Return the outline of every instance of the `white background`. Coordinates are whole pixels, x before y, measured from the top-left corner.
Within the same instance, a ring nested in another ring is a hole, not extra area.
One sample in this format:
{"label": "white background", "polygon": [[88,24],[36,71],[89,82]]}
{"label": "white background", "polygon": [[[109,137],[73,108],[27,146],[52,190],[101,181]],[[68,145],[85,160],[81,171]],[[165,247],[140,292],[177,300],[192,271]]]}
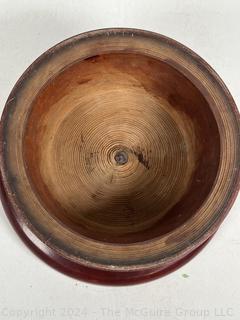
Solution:
{"label": "white background", "polygon": [[[68,277],[52,269],[40,260],[25,247],[11,227],[1,207],[0,214],[0,319],[89,319],[93,320],[110,319],[147,319],[224,319],[240,320],[240,221],[239,217],[240,201],[239,196],[229,215],[210,244],[195,258],[182,268],[165,277],[143,285],[124,287],[109,287],[87,284]],[[32,61],[51,46],[66,38],[84,31],[106,27],[133,27],[155,31],[173,38],[188,46],[209,62],[222,78],[230,90],[237,104],[240,105],[240,1],[228,0],[155,0],[123,0],[119,1],[93,0],[0,0],[0,105],[2,109],[15,82]]]}

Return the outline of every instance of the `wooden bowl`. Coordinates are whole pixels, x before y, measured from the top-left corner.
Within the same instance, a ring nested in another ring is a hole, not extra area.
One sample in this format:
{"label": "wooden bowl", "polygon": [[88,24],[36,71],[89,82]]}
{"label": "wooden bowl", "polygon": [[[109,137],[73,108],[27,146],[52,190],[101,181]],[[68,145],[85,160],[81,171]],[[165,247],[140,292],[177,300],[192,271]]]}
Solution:
{"label": "wooden bowl", "polygon": [[217,229],[229,210],[237,194],[239,187],[240,142],[239,137],[239,115],[233,100],[224,84],[212,69],[198,56],[187,48],[173,40],[154,33],[132,29],[106,29],[84,33],[64,41],[47,51],[30,66],[17,83],[9,97],[2,116],[1,127],[1,152],[0,165],[3,202],[9,217],[17,231],[31,249],[49,264],[65,273],[84,280],[108,284],[122,284],[142,282],[162,275],[181,265],[198,252]]}

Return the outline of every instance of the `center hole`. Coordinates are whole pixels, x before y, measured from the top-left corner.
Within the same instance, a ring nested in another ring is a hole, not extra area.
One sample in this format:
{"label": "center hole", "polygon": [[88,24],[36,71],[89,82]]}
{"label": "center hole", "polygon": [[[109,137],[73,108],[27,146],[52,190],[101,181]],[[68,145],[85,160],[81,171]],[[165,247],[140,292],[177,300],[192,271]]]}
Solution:
{"label": "center hole", "polygon": [[124,151],[117,151],[114,157],[115,160],[118,165],[122,165],[126,164],[128,160],[128,156],[126,152]]}

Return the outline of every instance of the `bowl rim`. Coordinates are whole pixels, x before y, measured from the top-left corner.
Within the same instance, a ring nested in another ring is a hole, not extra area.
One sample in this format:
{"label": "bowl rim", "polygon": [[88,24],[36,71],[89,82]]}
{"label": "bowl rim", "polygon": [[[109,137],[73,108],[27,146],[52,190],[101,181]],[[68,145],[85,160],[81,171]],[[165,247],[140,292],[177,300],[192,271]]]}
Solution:
{"label": "bowl rim", "polygon": [[[175,40],[154,32],[130,28],[105,28],[79,34],[62,41],[46,51],[30,65],[17,82],[13,88],[8,98],[2,115],[0,129],[0,148],[1,197],[7,214],[16,231],[34,252],[41,256],[41,258],[62,272],[72,275],[72,270],[79,269],[82,263],[71,261],[67,259],[63,261],[61,255],[57,251],[50,247],[48,243],[44,243],[39,237],[30,230],[25,220],[20,217],[19,203],[15,196],[11,193],[11,182],[7,178],[6,173],[8,169],[6,165],[4,155],[6,150],[5,147],[6,143],[5,138],[5,124],[8,120],[9,111],[13,104],[14,98],[32,72],[37,69],[37,66],[45,61],[57,51],[69,45],[73,45],[75,41],[83,41],[90,38],[93,39],[100,36],[128,36],[132,35],[137,36],[146,37],[155,41],[165,41],[174,49],[176,49],[191,58],[198,68],[203,68],[219,87],[227,101],[230,108],[228,111],[233,117],[233,122],[235,121],[235,140],[236,153],[240,154],[240,137],[239,133],[240,129],[240,116],[236,105],[229,91],[221,79],[208,63],[190,49]],[[144,270],[151,274],[155,273],[161,269],[166,270],[166,266],[169,266],[183,259],[202,245],[215,233],[219,226],[226,216],[238,194],[240,183],[240,165],[238,156],[235,163],[233,174],[230,178],[232,183],[232,187],[229,191],[228,196],[225,200],[221,212],[209,228],[202,234],[198,234],[195,240],[175,252],[170,258],[162,259],[153,263],[145,263],[134,265],[125,266],[101,265],[101,263],[95,263],[84,265],[91,270],[96,270],[118,272],[122,271],[126,272],[140,270]],[[85,277],[77,275],[77,279]],[[98,278],[97,282],[102,280]]]}

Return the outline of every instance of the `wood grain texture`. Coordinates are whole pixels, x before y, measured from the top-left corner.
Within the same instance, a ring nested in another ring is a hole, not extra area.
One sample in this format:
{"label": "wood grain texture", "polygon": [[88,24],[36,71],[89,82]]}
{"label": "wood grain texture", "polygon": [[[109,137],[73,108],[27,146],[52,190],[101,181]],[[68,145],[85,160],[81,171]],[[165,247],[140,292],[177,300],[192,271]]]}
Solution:
{"label": "wood grain texture", "polygon": [[[217,75],[202,59],[185,47],[166,37],[145,31],[130,29],[106,29],[87,33],[73,37],[52,48],[37,60],[24,74],[17,83],[8,100],[1,120],[1,162],[2,190],[11,220],[25,239],[44,259],[65,273],[96,282],[127,283],[142,281],[160,274],[192,255],[212,236],[229,210],[239,188],[239,116],[235,105],[228,91]],[[94,273],[94,280],[80,272],[81,268]]]}

